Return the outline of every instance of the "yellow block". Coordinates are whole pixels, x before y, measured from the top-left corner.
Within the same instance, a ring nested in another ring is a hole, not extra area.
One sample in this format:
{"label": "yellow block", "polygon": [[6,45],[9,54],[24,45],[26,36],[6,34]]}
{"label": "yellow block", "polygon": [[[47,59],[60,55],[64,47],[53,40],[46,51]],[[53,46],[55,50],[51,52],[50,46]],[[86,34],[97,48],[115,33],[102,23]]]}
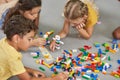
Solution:
{"label": "yellow block", "polygon": [[50,64],[48,64],[44,62],[43,61],[43,65],[44,65],[49,68],[50,68],[52,67],[48,65]]}
{"label": "yellow block", "polygon": [[100,71],[98,70],[94,70],[95,73],[98,73]]}

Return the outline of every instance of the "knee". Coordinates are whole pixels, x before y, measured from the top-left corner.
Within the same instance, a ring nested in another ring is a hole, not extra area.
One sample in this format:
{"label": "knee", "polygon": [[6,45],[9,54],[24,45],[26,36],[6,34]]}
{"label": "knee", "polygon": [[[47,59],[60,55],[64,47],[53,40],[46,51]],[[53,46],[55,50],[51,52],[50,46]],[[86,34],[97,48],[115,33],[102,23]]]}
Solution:
{"label": "knee", "polygon": [[120,27],[119,27],[115,29],[112,34],[113,36],[113,38],[118,39],[120,39]]}

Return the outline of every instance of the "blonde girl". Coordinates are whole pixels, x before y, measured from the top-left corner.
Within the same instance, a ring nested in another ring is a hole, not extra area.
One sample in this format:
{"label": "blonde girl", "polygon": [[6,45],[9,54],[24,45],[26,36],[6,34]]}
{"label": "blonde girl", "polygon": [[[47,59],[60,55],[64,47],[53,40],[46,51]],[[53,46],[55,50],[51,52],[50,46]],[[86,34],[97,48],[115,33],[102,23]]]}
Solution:
{"label": "blonde girl", "polygon": [[[66,4],[64,8],[64,14],[65,18],[63,27],[61,31],[60,31],[58,35],[61,37],[59,38],[63,38],[67,36],[69,32],[69,30],[71,26],[77,30],[75,31],[78,31],[80,36],[86,39],[89,39],[92,35],[94,28],[94,27],[98,20],[98,13],[95,9],[95,7],[93,7],[89,1],[85,0],[84,1],[82,0],[83,1],[77,0],[69,0]],[[56,44],[54,40],[53,40],[50,45],[50,49],[53,51],[55,50]]]}

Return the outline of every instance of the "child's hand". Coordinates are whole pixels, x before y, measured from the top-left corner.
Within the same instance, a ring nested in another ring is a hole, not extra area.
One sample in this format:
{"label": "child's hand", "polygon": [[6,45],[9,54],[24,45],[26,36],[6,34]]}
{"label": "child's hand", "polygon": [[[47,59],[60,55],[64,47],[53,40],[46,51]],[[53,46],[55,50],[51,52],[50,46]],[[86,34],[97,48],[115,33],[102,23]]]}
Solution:
{"label": "child's hand", "polygon": [[56,42],[57,41],[53,40],[50,45],[50,50],[53,51],[55,50],[56,46]]}
{"label": "child's hand", "polygon": [[47,77],[44,75],[45,74],[37,70],[31,69],[27,72],[32,76],[35,77]]}
{"label": "child's hand", "polygon": [[83,23],[80,24],[75,27],[77,30],[84,29],[82,28],[86,25]]}
{"label": "child's hand", "polygon": [[69,76],[69,73],[67,72],[63,72],[61,73],[60,73],[54,77],[53,76],[53,80],[67,80]]}
{"label": "child's hand", "polygon": [[44,38],[37,38],[33,40],[32,43],[33,46],[42,46],[46,44],[46,39]]}
{"label": "child's hand", "polygon": [[41,72],[36,70],[33,70],[32,72],[33,76],[38,77],[45,77],[44,73]]}
{"label": "child's hand", "polygon": [[41,72],[37,70],[31,68],[25,67],[26,71],[33,77],[45,77],[45,75]]}

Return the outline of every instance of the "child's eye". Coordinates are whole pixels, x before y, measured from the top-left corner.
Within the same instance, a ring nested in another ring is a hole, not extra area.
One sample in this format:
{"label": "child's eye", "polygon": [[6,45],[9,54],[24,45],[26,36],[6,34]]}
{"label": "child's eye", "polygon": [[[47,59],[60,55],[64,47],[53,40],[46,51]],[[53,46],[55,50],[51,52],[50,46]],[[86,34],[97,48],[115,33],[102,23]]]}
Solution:
{"label": "child's eye", "polygon": [[42,11],[40,10],[39,10],[38,14]]}
{"label": "child's eye", "polygon": [[33,40],[33,38],[29,38],[28,40],[29,42]]}

